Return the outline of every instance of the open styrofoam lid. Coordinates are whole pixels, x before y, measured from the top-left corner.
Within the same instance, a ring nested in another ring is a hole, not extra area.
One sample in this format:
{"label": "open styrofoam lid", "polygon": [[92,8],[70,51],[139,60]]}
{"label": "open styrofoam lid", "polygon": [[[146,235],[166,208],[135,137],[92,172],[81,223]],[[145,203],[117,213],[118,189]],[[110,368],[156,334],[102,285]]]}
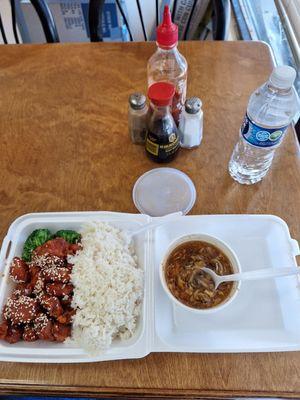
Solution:
{"label": "open styrofoam lid", "polygon": [[133,189],[133,200],[135,205],[140,212],[155,217],[164,216],[164,215],[180,211],[184,214],[188,213],[194,205],[196,197],[196,189],[191,179],[184,173],[179,170],[172,168],[155,168],[142,175],[136,182]]}

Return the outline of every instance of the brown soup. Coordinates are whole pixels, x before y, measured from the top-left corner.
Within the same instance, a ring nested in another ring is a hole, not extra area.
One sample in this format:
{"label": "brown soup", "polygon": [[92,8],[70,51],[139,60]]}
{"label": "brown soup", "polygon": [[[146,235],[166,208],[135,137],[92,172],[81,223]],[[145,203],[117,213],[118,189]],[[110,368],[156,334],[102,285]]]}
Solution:
{"label": "brown soup", "polygon": [[222,283],[215,291],[213,280],[208,274],[201,270],[204,266],[211,269],[220,275],[226,275],[234,273],[233,268],[228,258],[222,251],[212,244],[201,241],[190,241],[182,244],[177,247],[172,251],[167,260],[165,266],[165,277],[167,285],[174,297],[182,303],[190,307],[198,309],[205,309],[214,307],[224,302],[230,295],[233,289],[233,282],[228,282]]}

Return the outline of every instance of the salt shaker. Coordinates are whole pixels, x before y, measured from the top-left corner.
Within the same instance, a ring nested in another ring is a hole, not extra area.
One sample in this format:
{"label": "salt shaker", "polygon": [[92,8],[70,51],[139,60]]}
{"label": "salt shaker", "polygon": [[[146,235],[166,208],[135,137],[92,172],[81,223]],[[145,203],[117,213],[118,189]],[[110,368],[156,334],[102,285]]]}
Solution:
{"label": "salt shaker", "polygon": [[180,145],[184,148],[193,148],[199,146],[201,142],[203,133],[203,118],[202,103],[200,99],[196,97],[193,97],[186,100],[184,109],[181,114],[180,119],[179,125],[179,129],[181,137]]}
{"label": "salt shaker", "polygon": [[146,96],[141,93],[134,93],[129,96],[128,122],[129,134],[131,139],[133,143],[138,144],[142,144],[145,142],[145,138],[147,130],[148,106],[146,102]]}

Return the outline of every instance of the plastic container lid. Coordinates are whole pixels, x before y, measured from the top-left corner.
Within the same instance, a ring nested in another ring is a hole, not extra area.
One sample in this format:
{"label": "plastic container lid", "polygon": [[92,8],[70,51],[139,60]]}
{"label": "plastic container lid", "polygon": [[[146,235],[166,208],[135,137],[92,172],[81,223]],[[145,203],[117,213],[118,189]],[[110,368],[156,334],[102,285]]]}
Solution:
{"label": "plastic container lid", "polygon": [[276,87],[280,89],[289,89],[293,84],[296,77],[296,73],[295,69],[289,66],[283,65],[284,66],[279,66],[274,68],[270,76],[270,82]]}
{"label": "plastic container lid", "polygon": [[147,172],[138,178],[133,189],[133,200],[136,207],[141,213],[149,215],[153,217],[158,217],[180,211],[184,214],[188,213],[194,205],[196,197],[196,189],[191,179],[184,173],[179,170],[172,168],[156,168]]}
{"label": "plastic container lid", "polygon": [[157,27],[156,31],[157,35],[157,41],[158,45],[169,47],[173,47],[178,41],[178,27],[176,24],[172,23],[171,15],[168,4],[164,8],[163,20],[161,24]]}
{"label": "plastic container lid", "polygon": [[148,90],[148,96],[151,102],[156,105],[161,106],[165,106],[170,105],[175,93],[175,87],[172,83],[166,82],[158,82],[151,85]]}

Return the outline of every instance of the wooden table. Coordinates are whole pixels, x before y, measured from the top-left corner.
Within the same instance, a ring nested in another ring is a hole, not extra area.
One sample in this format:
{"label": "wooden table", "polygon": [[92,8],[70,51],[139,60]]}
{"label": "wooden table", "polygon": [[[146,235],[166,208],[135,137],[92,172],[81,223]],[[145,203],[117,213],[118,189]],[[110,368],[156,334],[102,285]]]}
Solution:
{"label": "wooden table", "polygon": [[[30,212],[68,210],[111,210],[137,213],[131,198],[132,185],[142,173],[157,166],[146,158],[142,147],[130,144],[127,132],[127,100],[130,93],[136,90],[146,91],[146,62],[154,50],[155,44],[130,43],[126,44],[90,44],[1,46],[0,51],[0,234],[2,238],[11,223],[18,215]],[[179,45],[189,64],[188,95],[199,95],[203,101],[205,118],[203,143],[198,150],[182,151],[171,165],[187,173],[194,181],[197,191],[197,199],[192,214],[240,213],[272,213],[284,218],[289,225],[293,237],[300,239],[300,169],[299,151],[293,131],[289,132],[275,159],[272,170],[262,183],[248,187],[239,185],[230,178],[227,172],[227,164],[234,145],[250,93],[267,78],[272,68],[272,63],[269,49],[264,43],[230,42],[187,42]],[[4,393],[33,393],[62,395],[109,396],[113,395],[194,397],[209,396],[271,396],[300,397],[300,353],[256,354],[177,354],[157,353],[140,360],[70,365],[37,365],[0,363],[0,391]]]}

